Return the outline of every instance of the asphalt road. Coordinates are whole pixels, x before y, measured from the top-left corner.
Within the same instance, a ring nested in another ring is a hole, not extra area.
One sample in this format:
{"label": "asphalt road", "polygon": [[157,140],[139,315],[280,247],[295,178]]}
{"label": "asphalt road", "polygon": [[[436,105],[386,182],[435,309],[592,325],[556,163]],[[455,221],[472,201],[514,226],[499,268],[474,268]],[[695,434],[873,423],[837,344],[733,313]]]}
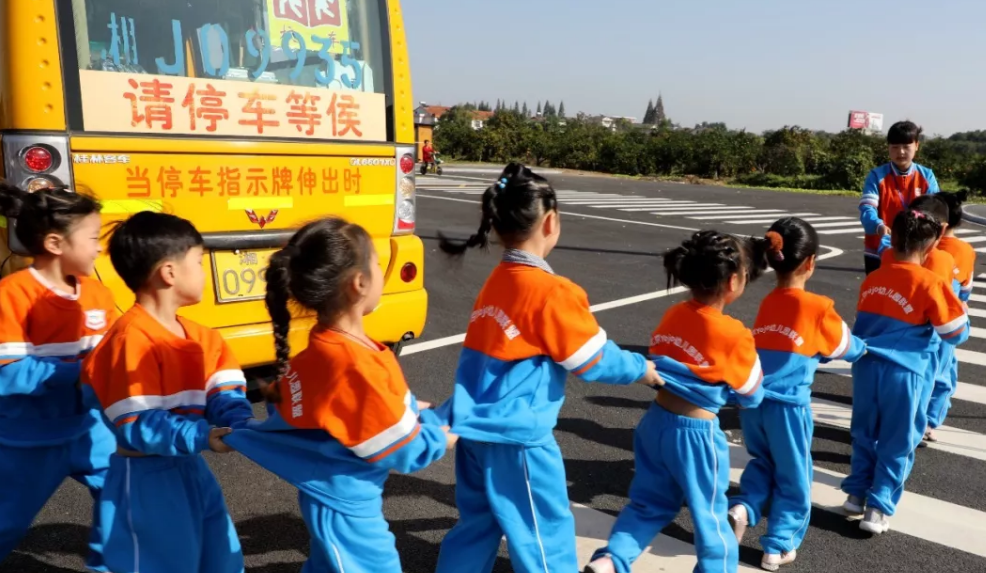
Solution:
{"label": "asphalt road", "polygon": [[[768,220],[781,213],[799,213],[818,219],[819,230],[838,231],[822,235],[825,256],[809,288],[834,299],[840,312],[851,324],[862,271],[861,234],[845,221],[855,219],[857,199],[552,174],[551,179],[563,197],[563,232],[559,246],[549,259],[556,272],[574,280],[586,290],[592,304],[615,303],[597,312],[597,318],[613,340],[630,349],[642,349],[665,310],[686,295],[666,296],[659,292],[667,286],[659,255],[697,229],[714,227],[745,234],[763,234]],[[871,540],[833,506],[841,502],[835,476],[849,472],[850,437],[845,423],[851,403],[851,380],[839,374],[819,373],[815,386],[816,408],[814,509],[807,538],[790,572],[847,572],[986,571],[986,403],[986,340],[980,335],[966,344],[958,379],[965,383],[947,421],[941,446],[921,450],[900,509],[886,535]],[[408,347],[401,360],[411,386],[422,400],[440,401],[449,395],[460,347],[451,338],[464,332],[476,293],[498,260],[498,253],[470,252],[462,261],[450,261],[437,252],[437,231],[463,237],[474,231],[479,216],[478,193],[493,174],[448,172],[444,179],[426,178],[420,182],[418,209],[419,232],[426,244],[426,282],[430,295],[428,324],[423,339]],[[622,508],[633,472],[632,431],[654,394],[645,388],[613,388],[573,381],[555,433],[565,455],[571,501],[591,509],[579,512],[581,553],[605,543],[606,522]],[[293,573],[299,571],[307,550],[307,534],[296,508],[296,491],[237,455],[207,456],[220,480],[239,531],[251,573]],[[385,507],[407,573],[433,572],[442,535],[456,522],[452,454],[426,470],[412,476],[392,476],[387,485]],[[0,566],[0,573],[80,572],[91,506],[88,496],[80,486],[68,481],[51,500],[16,553]],[[650,565],[639,564],[636,571],[690,571],[694,561],[687,554],[693,539],[687,508],[664,533]],[[750,325],[774,278],[768,274],[727,311]],[[733,468],[742,469],[742,438],[735,412],[725,409],[720,418],[737,447],[733,448]],[[759,528],[747,534],[740,556],[744,565],[759,568]],[[986,328],[986,289],[978,286],[972,307],[982,314],[973,318],[973,327]],[[986,246],[986,229],[969,227],[967,236],[978,247]],[[495,571],[512,571],[503,549]],[[986,255],[980,254],[977,274],[986,273]]]}

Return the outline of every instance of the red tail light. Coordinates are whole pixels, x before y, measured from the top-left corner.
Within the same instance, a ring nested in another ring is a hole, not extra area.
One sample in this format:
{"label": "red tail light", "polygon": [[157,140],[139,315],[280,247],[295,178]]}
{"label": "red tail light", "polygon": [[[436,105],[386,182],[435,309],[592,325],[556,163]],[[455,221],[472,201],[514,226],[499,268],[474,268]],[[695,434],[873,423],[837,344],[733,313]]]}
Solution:
{"label": "red tail light", "polygon": [[401,270],[401,278],[405,283],[409,283],[415,280],[417,276],[417,266],[413,263],[406,263]]}
{"label": "red tail light", "polygon": [[44,147],[38,146],[32,146],[23,151],[22,158],[22,162],[27,169],[35,173],[42,173],[48,171],[54,165],[54,159],[52,153]]}
{"label": "red tail light", "polygon": [[403,174],[410,174],[414,170],[415,162],[414,157],[410,154],[406,154],[401,157],[400,162],[400,168]]}

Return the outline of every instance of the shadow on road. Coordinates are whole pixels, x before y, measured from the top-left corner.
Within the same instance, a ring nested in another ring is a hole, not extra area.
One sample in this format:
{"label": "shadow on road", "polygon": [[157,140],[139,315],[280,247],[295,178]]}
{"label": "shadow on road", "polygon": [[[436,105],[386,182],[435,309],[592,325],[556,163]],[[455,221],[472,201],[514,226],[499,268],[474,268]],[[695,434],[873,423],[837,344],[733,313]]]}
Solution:
{"label": "shadow on road", "polygon": [[46,556],[60,560],[67,556],[71,556],[80,560],[84,559],[88,551],[89,527],[77,524],[42,524],[32,527],[17,549],[5,560],[0,563],[0,573],[77,573],[78,569],[49,564],[40,559]]}

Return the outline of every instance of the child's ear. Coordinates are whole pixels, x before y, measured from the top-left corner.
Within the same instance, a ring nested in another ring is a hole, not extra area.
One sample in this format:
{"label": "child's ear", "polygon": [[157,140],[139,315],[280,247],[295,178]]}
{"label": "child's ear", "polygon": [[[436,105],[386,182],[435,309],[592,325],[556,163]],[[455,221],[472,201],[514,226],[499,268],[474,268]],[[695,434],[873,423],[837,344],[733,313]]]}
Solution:
{"label": "child's ear", "polygon": [[560,217],[557,210],[552,210],[545,215],[542,224],[542,232],[545,237],[552,236],[558,233],[560,229]]}
{"label": "child's ear", "polygon": [[164,284],[168,287],[173,287],[177,281],[177,272],[176,263],[173,261],[164,261],[158,268],[155,273],[161,281]]}
{"label": "child's ear", "polygon": [[43,238],[43,246],[44,250],[53,255],[58,256],[62,255],[65,242],[65,238],[56,233],[50,233]]}
{"label": "child's ear", "polygon": [[728,290],[730,294],[738,291],[741,285],[742,279],[739,273],[733,273],[730,277],[728,285]]}
{"label": "child's ear", "polygon": [[816,265],[816,255],[812,255],[807,258],[803,264],[806,271],[809,272],[814,272]]}

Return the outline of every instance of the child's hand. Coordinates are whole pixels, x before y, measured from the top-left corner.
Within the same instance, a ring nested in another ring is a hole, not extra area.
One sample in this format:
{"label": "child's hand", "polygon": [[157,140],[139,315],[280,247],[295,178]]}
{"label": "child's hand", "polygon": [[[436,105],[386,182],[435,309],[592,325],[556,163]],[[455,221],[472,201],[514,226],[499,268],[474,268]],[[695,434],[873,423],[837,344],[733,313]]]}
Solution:
{"label": "child's hand", "polygon": [[418,400],[417,405],[418,403],[418,408],[419,410],[423,410],[432,408],[433,404],[429,402],[425,401]]}
{"label": "child's hand", "polygon": [[881,236],[891,235],[891,229],[886,226],[887,225],[882,224],[878,226],[877,233],[878,236],[883,237]]}
{"label": "child's hand", "polygon": [[655,363],[647,359],[647,368],[643,377],[636,381],[636,383],[646,385],[652,387],[660,387],[664,386],[664,382],[660,377],[656,369]]}
{"label": "child's hand", "polygon": [[235,451],[231,447],[224,443],[222,439],[225,436],[231,434],[233,430],[227,427],[218,427],[210,429],[209,440],[209,446],[212,451],[219,453],[227,453]]}
{"label": "child's hand", "polygon": [[447,441],[447,448],[450,449],[455,445],[459,438],[459,436],[450,432],[450,426],[442,426],[441,428],[445,433]]}

